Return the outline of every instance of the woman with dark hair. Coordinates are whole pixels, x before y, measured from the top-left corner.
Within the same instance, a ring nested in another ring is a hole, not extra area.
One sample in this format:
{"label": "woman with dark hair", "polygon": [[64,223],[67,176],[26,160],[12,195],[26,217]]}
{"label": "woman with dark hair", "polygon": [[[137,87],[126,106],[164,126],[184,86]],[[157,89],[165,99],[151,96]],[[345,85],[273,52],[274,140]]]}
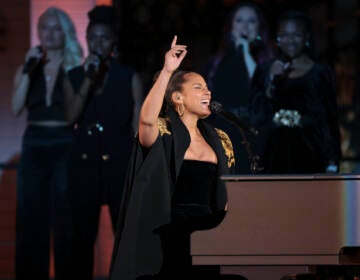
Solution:
{"label": "woman with dark hair", "polygon": [[[143,100],[142,84],[136,72],[131,68],[120,63],[117,57],[116,40],[116,16],[115,9],[110,6],[97,6],[88,13],[90,20],[86,32],[89,54],[83,65],[71,70],[68,75],[75,91],[68,90],[66,97],[66,116],[69,122],[74,124],[74,131],[75,137],[73,146],[69,176],[73,224],[73,230],[72,275],[74,279],[93,280],[94,248],[98,231],[101,210],[103,205],[108,205],[113,229],[115,231],[127,166],[135,133],[137,129],[139,109]],[[72,88],[69,82],[67,87]]]}
{"label": "woman with dark hair", "polygon": [[14,87],[12,99],[12,109],[15,115],[20,115],[25,109],[27,113],[27,125],[23,137],[20,163],[18,171],[16,229],[16,280],[30,279],[48,280],[50,276],[50,247],[54,247],[55,267],[55,278],[61,280],[69,279],[70,238],[71,224],[68,195],[68,166],[71,147],[73,139],[72,128],[65,118],[64,111],[64,80],[66,80],[66,72],[79,65],[82,59],[82,49],[77,38],[75,27],[69,15],[61,9],[54,7],[49,7],[39,16],[37,28],[40,44],[29,49],[26,55],[24,64],[19,67],[14,79]]}
{"label": "woman with dark hair", "polygon": [[[146,97],[140,112],[139,129],[129,167],[125,190],[119,216],[119,221],[113,255],[110,279],[132,280],[139,279],[165,279],[189,279],[193,274],[190,251],[190,236],[193,231],[214,228],[223,220],[227,209],[227,196],[224,183],[219,176],[228,173],[234,162],[232,144],[226,133],[214,127],[204,120],[211,114],[209,108],[211,94],[202,76],[195,72],[177,70],[187,52],[186,45],[178,45],[176,35],[171,45],[171,49],[166,52],[164,65],[152,87]],[[163,101],[167,104],[165,117],[160,117]]]}
{"label": "woman with dark hair", "polygon": [[[271,49],[268,40],[268,34],[267,25],[264,17],[259,7],[251,2],[246,2],[238,5],[233,9],[225,26],[224,37],[219,49],[217,53],[206,68],[204,75],[213,93],[213,99],[222,104],[225,109],[233,113],[238,117],[245,121],[249,121],[249,113],[248,108],[252,93],[251,88],[252,77],[258,64],[271,59]],[[236,161],[234,172],[247,174],[251,173],[249,156],[243,144],[245,140],[241,132],[236,128],[219,117],[215,116],[211,118],[215,125],[225,130],[233,141]]]}
{"label": "woman with dark hair", "polygon": [[267,130],[267,137],[261,154],[265,173],[306,173],[337,172],[341,156],[338,117],[337,113],[335,76],[333,71],[328,65],[317,63],[311,56],[311,42],[310,21],[304,13],[296,11],[288,11],[281,15],[278,22],[276,40],[278,48],[278,55],[276,59],[259,67],[254,77],[254,84],[257,88],[252,108],[254,122],[259,126]]}

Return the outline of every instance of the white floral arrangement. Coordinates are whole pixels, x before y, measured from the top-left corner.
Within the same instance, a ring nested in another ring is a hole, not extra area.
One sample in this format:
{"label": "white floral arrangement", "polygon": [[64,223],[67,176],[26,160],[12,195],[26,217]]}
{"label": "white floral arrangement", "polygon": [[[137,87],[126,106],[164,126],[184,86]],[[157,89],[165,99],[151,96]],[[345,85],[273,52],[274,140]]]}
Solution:
{"label": "white floral arrangement", "polygon": [[275,113],[273,119],[273,121],[276,125],[281,126],[293,127],[297,127],[301,126],[301,116],[297,110],[291,110],[281,109]]}

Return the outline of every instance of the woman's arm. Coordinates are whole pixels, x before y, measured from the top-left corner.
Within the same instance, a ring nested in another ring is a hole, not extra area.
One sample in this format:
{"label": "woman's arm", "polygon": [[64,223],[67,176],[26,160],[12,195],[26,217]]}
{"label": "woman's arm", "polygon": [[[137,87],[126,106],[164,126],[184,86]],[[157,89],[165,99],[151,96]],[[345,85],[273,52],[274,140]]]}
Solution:
{"label": "woman's arm", "polygon": [[68,77],[64,81],[65,107],[65,116],[66,120],[70,123],[75,123],[84,109],[86,102],[89,97],[90,91],[94,84],[94,81],[99,73],[99,69],[100,61],[98,55],[90,54],[85,60],[83,67],[86,74],[79,88],[77,93],[74,92],[72,85]]}
{"label": "woman's arm", "polygon": [[30,78],[28,73],[23,75],[22,71],[23,69],[23,65],[19,66],[16,72],[14,79],[14,83],[12,97],[12,103],[11,105],[12,111],[15,116],[19,116],[23,110],[24,109],[27,96],[27,92],[29,87],[30,82]]}
{"label": "woman's arm", "polygon": [[64,86],[65,108],[65,118],[70,124],[75,123],[80,115],[84,108],[89,95],[90,89],[93,83],[91,79],[87,77],[85,77],[81,85],[78,94],[75,93],[70,81],[68,77],[65,77],[64,82]]}
{"label": "woman's arm", "polygon": [[13,83],[12,102],[11,106],[13,114],[17,116],[20,115],[23,110],[25,106],[28,91],[30,83],[30,78],[34,70],[41,60],[43,58],[44,54],[43,50],[39,47],[34,47],[28,50],[25,57],[25,62],[23,65],[19,66],[15,74]]}
{"label": "woman's arm", "polygon": [[247,72],[250,79],[252,79],[254,72],[256,68],[257,64],[255,60],[250,51],[250,44],[249,39],[245,36],[241,34],[240,35],[237,31],[233,31],[232,34],[232,40],[234,43],[236,50],[240,46],[242,46],[244,60]]}
{"label": "woman's arm", "polygon": [[244,60],[247,70],[250,80],[253,77],[257,64],[253,56],[252,55],[251,56],[249,43],[246,39],[245,42],[243,44],[244,56]]}
{"label": "woman's arm", "polygon": [[155,142],[159,132],[157,122],[162,106],[167,86],[173,72],[177,69],[187,53],[185,45],[177,45],[177,36],[175,36],[172,42],[170,50],[165,55],[165,60],[164,65],[159,75],[146,97],[140,111],[139,120],[139,142],[144,147],[150,147]]}

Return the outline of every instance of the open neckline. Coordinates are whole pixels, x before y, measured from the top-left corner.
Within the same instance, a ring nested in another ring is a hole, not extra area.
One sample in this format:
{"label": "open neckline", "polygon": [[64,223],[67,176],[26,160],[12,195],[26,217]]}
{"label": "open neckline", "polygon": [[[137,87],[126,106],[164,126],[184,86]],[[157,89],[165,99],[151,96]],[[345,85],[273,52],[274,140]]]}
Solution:
{"label": "open neckline", "polygon": [[183,161],[192,162],[200,163],[209,164],[216,165],[219,164],[214,162],[202,160],[190,159],[185,159],[185,157]]}

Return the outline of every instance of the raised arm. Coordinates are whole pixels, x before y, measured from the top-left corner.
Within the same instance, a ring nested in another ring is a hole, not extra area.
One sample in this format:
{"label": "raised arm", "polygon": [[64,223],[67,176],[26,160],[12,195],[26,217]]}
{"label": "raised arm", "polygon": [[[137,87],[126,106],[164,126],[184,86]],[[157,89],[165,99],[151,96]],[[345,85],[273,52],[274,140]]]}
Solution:
{"label": "raised arm", "polygon": [[68,122],[72,124],[76,122],[78,118],[85,106],[86,101],[88,98],[89,92],[92,85],[92,80],[87,77],[85,77],[77,94],[75,93],[70,81],[67,77],[64,80],[64,86],[65,108],[65,117]]}
{"label": "raised arm", "polygon": [[90,54],[86,59],[84,63],[84,69],[86,73],[85,77],[83,80],[77,93],[75,93],[70,81],[67,77],[64,81],[65,107],[65,114],[66,120],[70,123],[75,123],[84,109],[86,102],[89,97],[91,89],[94,85],[94,81],[93,77],[98,75],[100,61],[98,57],[94,54]]}
{"label": "raised arm", "polygon": [[38,47],[34,47],[27,52],[25,60],[25,64],[18,67],[14,77],[13,86],[12,98],[11,102],[11,106],[13,114],[17,116],[20,115],[24,108],[30,83],[30,76],[40,60],[43,55],[42,50]]}
{"label": "raised arm", "polygon": [[23,74],[22,71],[23,67],[22,65],[18,67],[18,68],[15,75],[13,85],[12,101],[11,106],[13,114],[16,116],[20,115],[24,108],[26,100],[28,88],[30,83],[30,79],[28,74]]}
{"label": "raised arm", "polygon": [[174,36],[170,50],[166,52],[164,65],[159,75],[146,97],[140,111],[139,122],[139,140],[141,145],[145,147],[150,147],[155,142],[159,132],[157,122],[162,106],[167,86],[173,72],[179,67],[187,52],[186,45],[177,45],[177,36]]}
{"label": "raised arm", "polygon": [[245,65],[250,78],[251,79],[252,78],[257,65],[255,60],[250,51],[250,42],[248,36],[240,34],[239,33],[238,31],[233,31],[232,33],[232,37],[236,47],[237,49],[241,44],[242,46],[243,52]]}

